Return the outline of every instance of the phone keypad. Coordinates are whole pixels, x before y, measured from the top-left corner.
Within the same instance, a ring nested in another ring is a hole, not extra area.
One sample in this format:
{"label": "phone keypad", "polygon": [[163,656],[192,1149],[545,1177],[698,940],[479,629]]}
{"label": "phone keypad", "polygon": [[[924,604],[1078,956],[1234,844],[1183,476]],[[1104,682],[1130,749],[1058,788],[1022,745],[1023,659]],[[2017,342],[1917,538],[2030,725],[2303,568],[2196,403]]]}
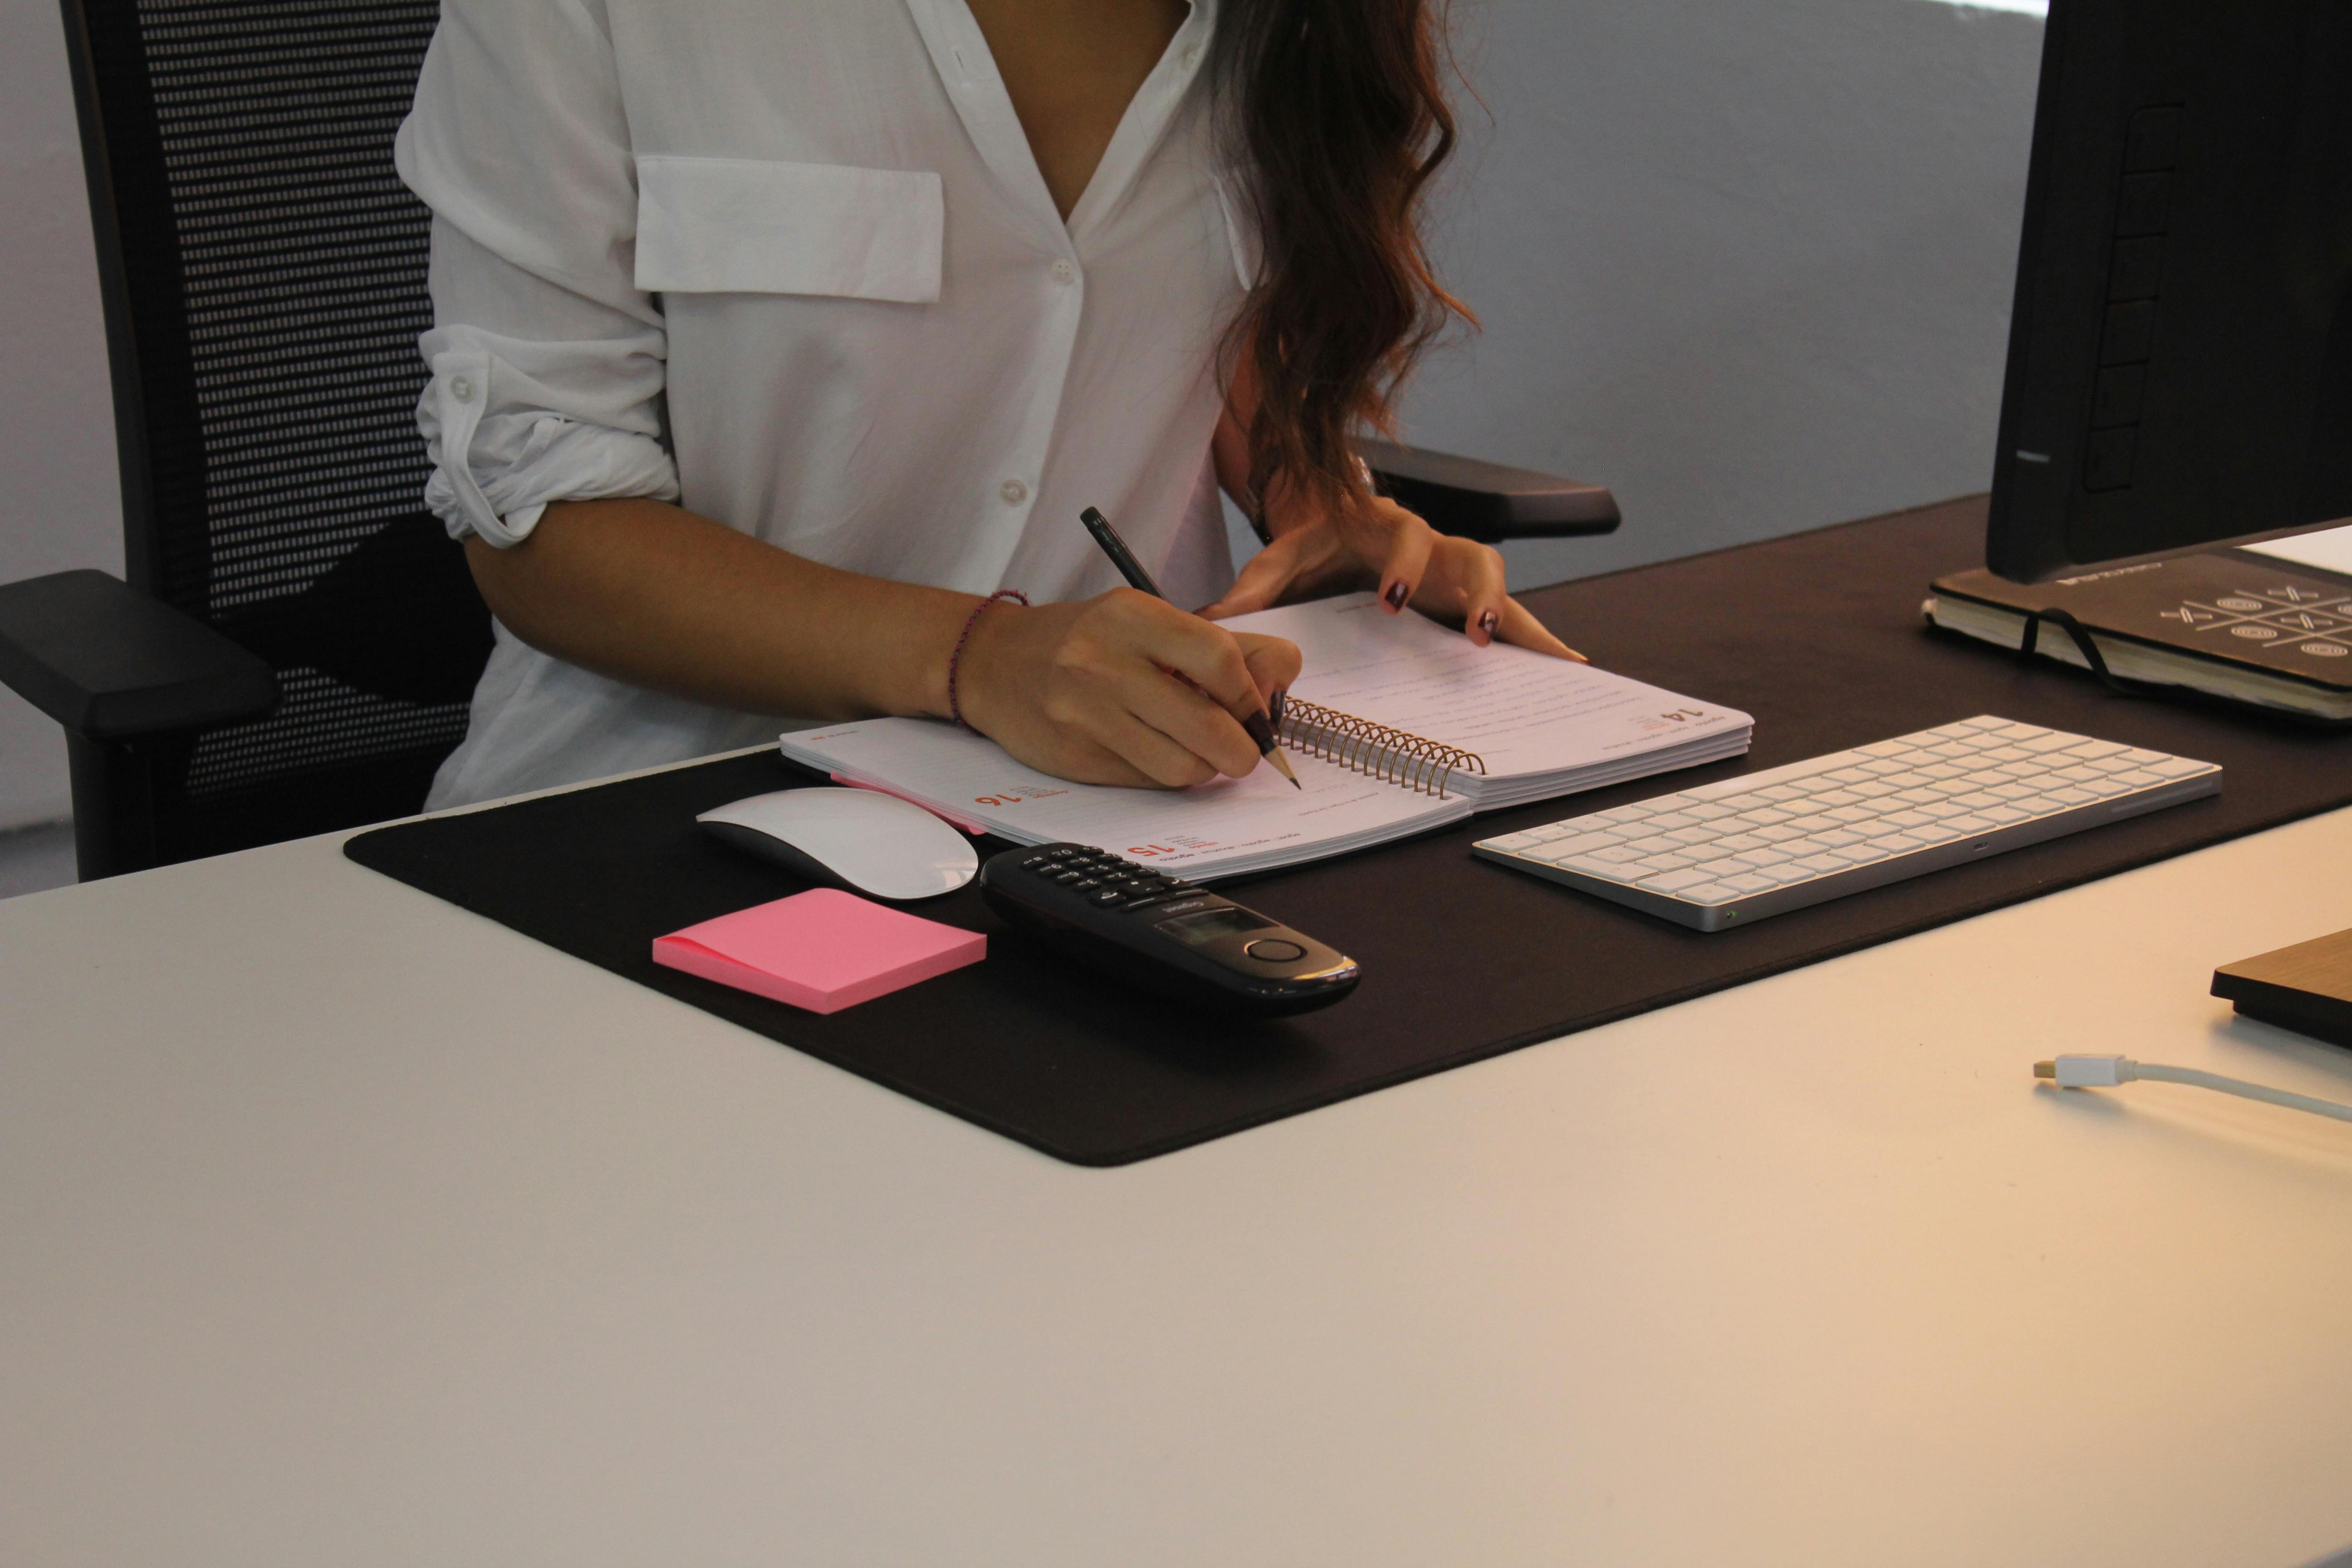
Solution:
{"label": "phone keypad", "polygon": [[1144,910],[1200,889],[1196,886],[1109,853],[1082,847],[1062,846],[1023,858],[1020,868],[1075,893],[1090,905],[1106,910]]}

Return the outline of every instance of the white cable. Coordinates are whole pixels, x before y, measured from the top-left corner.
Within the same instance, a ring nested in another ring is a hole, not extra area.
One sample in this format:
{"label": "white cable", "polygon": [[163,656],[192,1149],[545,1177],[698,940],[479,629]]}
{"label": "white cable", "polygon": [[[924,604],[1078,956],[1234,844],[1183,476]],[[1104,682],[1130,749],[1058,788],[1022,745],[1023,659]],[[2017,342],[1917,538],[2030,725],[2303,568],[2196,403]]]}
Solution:
{"label": "white cable", "polygon": [[2122,1056],[2062,1055],[2053,1060],[2034,1063],[2034,1074],[2039,1079],[2054,1079],[2060,1089],[2110,1087],[2137,1080],[2164,1081],[2196,1087],[2351,1122],[2352,1106],[2297,1094],[2196,1069],[2138,1062]]}

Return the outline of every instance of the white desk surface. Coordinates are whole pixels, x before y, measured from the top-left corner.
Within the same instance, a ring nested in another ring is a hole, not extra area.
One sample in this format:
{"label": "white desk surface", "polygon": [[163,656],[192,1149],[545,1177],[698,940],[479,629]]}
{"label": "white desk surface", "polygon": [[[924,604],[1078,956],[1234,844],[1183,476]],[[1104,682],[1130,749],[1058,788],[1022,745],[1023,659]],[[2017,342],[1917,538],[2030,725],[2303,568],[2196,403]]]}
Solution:
{"label": "white desk surface", "polygon": [[2350,810],[1123,1169],[1076,1169],[924,1108],[348,864],[320,839],[0,903],[0,1555],[9,1564],[1331,1564],[2296,1565],[2352,1542],[2352,1127],[2162,1084],[2065,1096],[2032,1081],[2030,1061],[2072,1047],[2201,1065],[2338,1099],[2352,1097],[2352,1056],[2242,1021],[2204,993],[2215,964],[2352,924]]}

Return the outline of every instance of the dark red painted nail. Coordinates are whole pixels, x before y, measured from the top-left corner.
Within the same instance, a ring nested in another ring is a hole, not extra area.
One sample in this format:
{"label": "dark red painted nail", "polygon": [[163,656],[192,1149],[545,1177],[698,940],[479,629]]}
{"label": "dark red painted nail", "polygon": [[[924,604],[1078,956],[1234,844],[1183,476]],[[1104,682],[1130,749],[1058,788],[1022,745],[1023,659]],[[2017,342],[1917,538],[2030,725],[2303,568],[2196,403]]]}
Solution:
{"label": "dark red painted nail", "polygon": [[1385,595],[1387,603],[1393,608],[1401,610],[1405,605],[1410,595],[1409,584],[1400,579],[1391,585]]}
{"label": "dark red painted nail", "polygon": [[1490,609],[1482,613],[1478,622],[1479,629],[1491,637],[1499,626],[1499,617],[1497,613]]}

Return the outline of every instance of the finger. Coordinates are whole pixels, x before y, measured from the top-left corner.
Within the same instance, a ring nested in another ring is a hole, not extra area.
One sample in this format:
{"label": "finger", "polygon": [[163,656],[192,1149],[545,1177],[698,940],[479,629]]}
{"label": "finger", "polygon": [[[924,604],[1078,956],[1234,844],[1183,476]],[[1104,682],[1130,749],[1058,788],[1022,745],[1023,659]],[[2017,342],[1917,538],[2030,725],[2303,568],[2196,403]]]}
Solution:
{"label": "finger", "polygon": [[1274,605],[1297,576],[1301,565],[1302,536],[1295,534],[1279,538],[1261,550],[1240,570],[1233,585],[1218,602],[1199,612],[1202,618],[1215,620],[1264,609]]}
{"label": "finger", "polygon": [[1500,624],[1496,636],[1503,641],[1546,654],[1582,663],[1591,662],[1585,656],[1570,647],[1555,637],[1516,600],[1506,599],[1500,616]]}
{"label": "finger", "polygon": [[[1156,679],[1132,683],[1122,681],[1118,698],[1127,715],[1183,751],[1202,771],[1202,777],[1220,773],[1234,777],[1245,777],[1256,767],[1260,755],[1234,711],[1172,675],[1155,671]],[[1166,771],[1120,746],[1121,751],[1157,777],[1168,778]],[[1260,699],[1253,687],[1239,710],[1242,714],[1260,710]],[[1184,783],[1202,782],[1193,776]]]}
{"label": "finger", "polygon": [[1156,601],[1147,601],[1150,613],[1137,615],[1129,624],[1137,641],[1136,650],[1153,664],[1181,677],[1229,714],[1241,715],[1257,711],[1264,706],[1265,693],[1257,687],[1240,637],[1197,616],[1185,614]]}
{"label": "finger", "polygon": [[1449,550],[1449,559],[1458,579],[1464,633],[1475,646],[1487,647],[1499,630],[1509,603],[1505,564],[1499,552],[1489,546],[1461,542],[1468,547]]}
{"label": "finger", "polygon": [[1391,615],[1401,613],[1419,591],[1439,537],[1423,523],[1405,514],[1413,526],[1397,528],[1392,534],[1382,568],[1379,593],[1383,609]]}
{"label": "finger", "polygon": [[[1154,787],[1182,788],[1204,783],[1225,771],[1150,721],[1132,712],[1113,710],[1099,716],[1095,726],[1097,742],[1131,766],[1147,784]],[[1254,768],[1258,759],[1255,751],[1231,719],[1163,678],[1161,684],[1182,694],[1232,728],[1249,756],[1248,767]]]}
{"label": "finger", "polygon": [[1245,633],[1236,634],[1253,685],[1271,713],[1276,692],[1286,690],[1297,679],[1303,666],[1303,657],[1297,645],[1282,638]]}

